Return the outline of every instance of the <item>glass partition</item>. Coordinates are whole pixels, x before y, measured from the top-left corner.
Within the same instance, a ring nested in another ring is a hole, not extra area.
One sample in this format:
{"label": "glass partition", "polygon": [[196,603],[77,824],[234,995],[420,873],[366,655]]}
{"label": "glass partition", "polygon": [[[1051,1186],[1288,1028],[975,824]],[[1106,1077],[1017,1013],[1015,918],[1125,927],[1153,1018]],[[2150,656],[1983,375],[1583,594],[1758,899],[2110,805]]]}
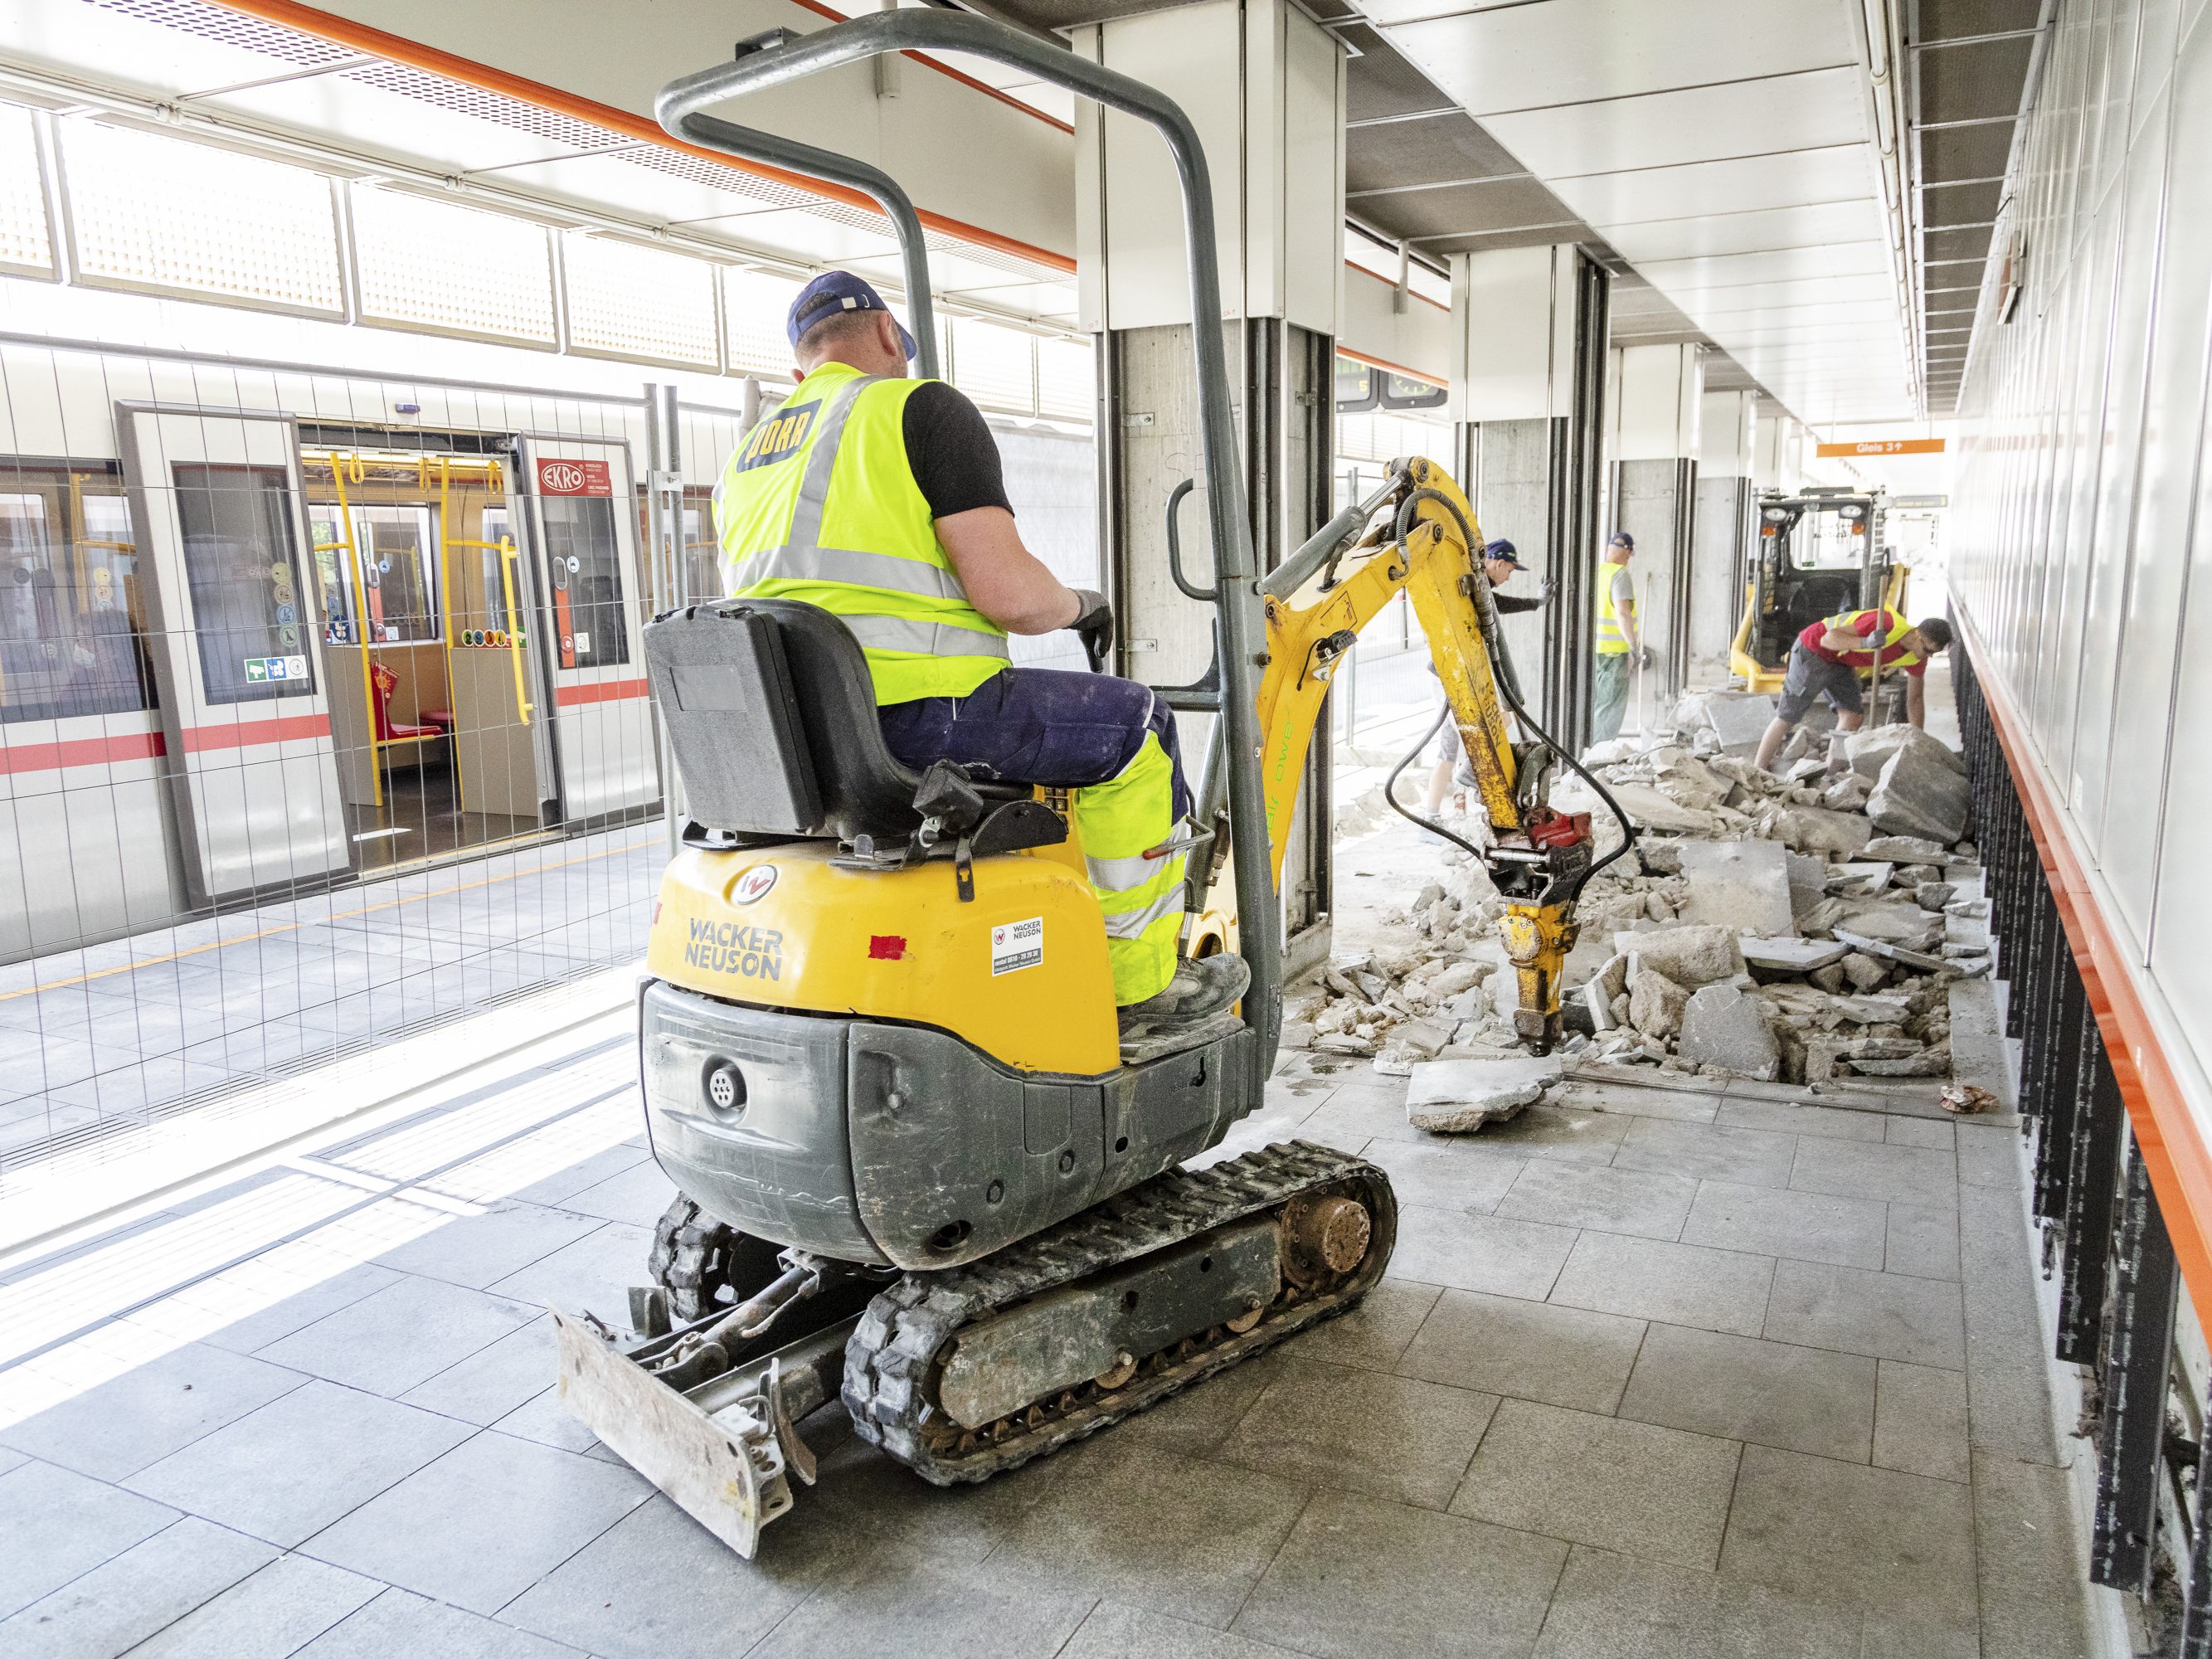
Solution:
{"label": "glass partition", "polygon": [[178,514],[206,701],[214,705],[311,696],[314,690],[313,661],[303,635],[290,475],[283,466],[181,464],[174,467]]}

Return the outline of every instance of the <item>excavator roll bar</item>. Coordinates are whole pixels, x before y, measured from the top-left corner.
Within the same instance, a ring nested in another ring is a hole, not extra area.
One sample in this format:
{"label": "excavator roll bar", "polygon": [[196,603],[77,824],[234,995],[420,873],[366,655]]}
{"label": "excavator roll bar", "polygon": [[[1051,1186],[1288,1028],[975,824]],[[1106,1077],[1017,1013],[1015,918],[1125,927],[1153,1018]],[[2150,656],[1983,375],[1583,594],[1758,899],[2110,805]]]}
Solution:
{"label": "excavator roll bar", "polygon": [[946,11],[905,9],[856,18],[801,37],[778,29],[741,44],[737,60],[672,81],[656,98],[655,116],[670,135],[702,148],[862,191],[878,203],[897,229],[921,374],[934,377],[938,366],[926,242],[920,220],[903,190],[881,169],[851,157],[705,113],[709,106],[887,53],[919,50],[966,52],[1017,68],[1153,126],[1170,149],[1182,188],[1195,347],[1199,421],[1209,517],[1220,665],[1220,722],[1237,892],[1240,951],[1251,970],[1253,992],[1243,1000],[1243,1018],[1260,1040],[1262,1076],[1271,1066],[1281,1024],[1282,946],[1279,914],[1272,878],[1256,696],[1265,641],[1258,574],[1234,429],[1223,334],[1213,200],[1206,161],[1194,126],[1178,104],[1153,88],[986,17]]}

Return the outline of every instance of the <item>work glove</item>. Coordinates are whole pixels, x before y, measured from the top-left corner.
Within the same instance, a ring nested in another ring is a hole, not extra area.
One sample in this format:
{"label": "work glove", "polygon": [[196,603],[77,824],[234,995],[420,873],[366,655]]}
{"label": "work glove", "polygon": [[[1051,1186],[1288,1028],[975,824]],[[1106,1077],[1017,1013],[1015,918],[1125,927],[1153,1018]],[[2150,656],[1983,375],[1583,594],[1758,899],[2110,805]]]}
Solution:
{"label": "work glove", "polygon": [[1557,591],[1558,584],[1555,579],[1547,576],[1541,582],[1539,596],[1540,603],[1547,605],[1554,598]]}
{"label": "work glove", "polygon": [[1092,672],[1104,672],[1109,659],[1115,635],[1115,623],[1110,605],[1103,594],[1091,589],[1074,589],[1081,608],[1071,626],[1081,640]]}
{"label": "work glove", "polygon": [[1638,665],[1639,669],[1648,671],[1653,668],[1656,660],[1652,648],[1648,646],[1642,646],[1637,653]]}

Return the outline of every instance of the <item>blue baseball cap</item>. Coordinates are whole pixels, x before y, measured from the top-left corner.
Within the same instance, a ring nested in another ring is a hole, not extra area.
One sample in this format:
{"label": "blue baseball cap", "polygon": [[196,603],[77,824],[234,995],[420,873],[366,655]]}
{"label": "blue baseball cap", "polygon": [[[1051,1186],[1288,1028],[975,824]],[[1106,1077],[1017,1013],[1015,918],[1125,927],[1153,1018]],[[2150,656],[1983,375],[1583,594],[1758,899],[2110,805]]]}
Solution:
{"label": "blue baseball cap", "polygon": [[1517,566],[1521,564],[1515,544],[1508,539],[1500,538],[1488,543],[1482,550],[1482,557],[1486,562],[1501,562]]}
{"label": "blue baseball cap", "polygon": [[[853,273],[840,270],[823,273],[809,283],[793,301],[787,316],[787,331],[789,342],[794,349],[808,329],[837,311],[877,311],[889,313],[890,308],[870,283]],[[918,351],[914,337],[902,324],[898,330],[907,359],[912,360]]]}
{"label": "blue baseball cap", "polygon": [[1626,549],[1632,551],[1635,550],[1635,543],[1632,535],[1625,531],[1617,531],[1612,534],[1608,544]]}

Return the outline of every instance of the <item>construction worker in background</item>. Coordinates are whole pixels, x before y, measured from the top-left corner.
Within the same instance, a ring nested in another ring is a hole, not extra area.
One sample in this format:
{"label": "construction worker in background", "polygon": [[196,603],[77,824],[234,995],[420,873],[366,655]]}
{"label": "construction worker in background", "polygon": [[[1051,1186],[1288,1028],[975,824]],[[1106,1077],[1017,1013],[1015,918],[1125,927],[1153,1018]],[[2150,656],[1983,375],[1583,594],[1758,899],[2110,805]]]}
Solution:
{"label": "construction worker in background", "polygon": [[[1499,615],[1523,614],[1541,610],[1552,598],[1556,585],[1547,578],[1538,596],[1510,596],[1498,590],[1523,567],[1513,542],[1500,538],[1486,544],[1482,556],[1485,572],[1493,591],[1492,604]],[[1457,727],[1448,717],[1439,731],[1425,799],[1425,817],[1435,819],[1455,777],[1462,792],[1474,781]],[[1426,666],[1432,678],[1437,672],[1432,660]]]}
{"label": "construction worker in background", "polygon": [[801,600],[837,615],[861,644],[874,684],[882,732],[893,756],[916,770],[945,758],[981,777],[1077,789],[1073,814],[1106,923],[1108,954],[1125,1036],[1181,1028],[1226,1010],[1245,989],[1249,975],[1236,955],[1178,962],[1185,864],[1177,832],[1190,810],[1171,712],[1145,687],[1109,675],[1011,667],[1006,636],[1075,629],[1096,665],[1112,644],[1113,614],[1100,592],[1066,587],[1024,546],[1010,504],[995,440],[975,404],[946,383],[907,378],[915,343],[870,284],[849,272],[830,271],[810,282],[791,307],[786,329],[795,355],[795,391],[751,429],[726,463],[714,494],[723,584],[731,597]]}
{"label": "construction worker in background", "polygon": [[1861,677],[1871,676],[1877,657],[1884,671],[1900,666],[1907,676],[1907,718],[1914,727],[1924,727],[1926,659],[1949,647],[1953,635],[1948,621],[1936,617],[1911,625],[1893,611],[1870,609],[1841,612],[1808,625],[1793,642],[1776,716],[1761,737],[1755,762],[1762,770],[1769,769],[1793,730],[1803,718],[1816,695],[1826,698],[1837,712],[1838,730],[1846,732],[1858,730],[1864,718]]}
{"label": "construction worker in background", "polygon": [[1639,643],[1638,611],[1627,566],[1636,550],[1632,534],[1617,530],[1609,539],[1607,561],[1598,567],[1596,602],[1597,636],[1593,676],[1591,743],[1607,742],[1620,735],[1631,695],[1631,667],[1649,667],[1651,659],[1650,649]]}

